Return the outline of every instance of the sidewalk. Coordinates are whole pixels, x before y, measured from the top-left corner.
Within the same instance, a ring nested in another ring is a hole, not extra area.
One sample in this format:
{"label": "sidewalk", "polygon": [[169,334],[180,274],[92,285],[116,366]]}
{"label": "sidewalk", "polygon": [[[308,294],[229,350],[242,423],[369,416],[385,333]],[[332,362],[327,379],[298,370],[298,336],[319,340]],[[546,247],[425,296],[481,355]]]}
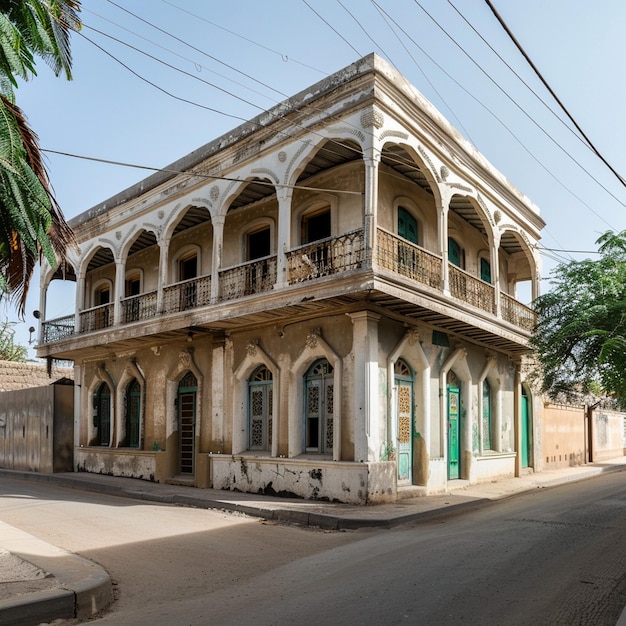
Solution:
{"label": "sidewalk", "polygon": [[[407,522],[453,514],[534,489],[547,488],[593,477],[605,472],[626,471],[626,456],[611,460],[577,467],[546,471],[472,486],[465,481],[454,481],[454,488],[445,494],[406,498],[391,504],[364,506],[281,498],[242,493],[160,484],[135,479],[83,473],[41,474],[0,469],[0,476],[42,482],[62,487],[163,503],[229,511],[269,520],[313,526],[334,530],[374,527],[389,528]],[[112,600],[112,588],[109,576],[103,569],[80,556],[68,553],[0,522],[0,624],[18,624],[22,626],[72,617],[86,618],[105,608]],[[626,610],[617,624],[626,626]]]}

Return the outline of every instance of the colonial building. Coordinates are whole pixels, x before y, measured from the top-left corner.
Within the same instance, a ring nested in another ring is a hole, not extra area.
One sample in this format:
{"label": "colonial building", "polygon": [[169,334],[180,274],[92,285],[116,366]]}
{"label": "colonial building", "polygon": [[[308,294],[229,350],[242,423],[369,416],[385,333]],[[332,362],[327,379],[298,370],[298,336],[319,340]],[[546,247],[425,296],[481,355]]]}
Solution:
{"label": "colonial building", "polygon": [[[81,249],[55,269],[42,270],[40,356],[75,361],[75,470],[210,487],[364,503],[393,500],[403,493],[442,491],[454,480],[481,481],[519,473],[534,463],[536,442],[531,395],[520,372],[520,357],[527,352],[534,313],[518,300],[516,286],[523,281],[538,296],[539,262],[536,244],[544,224],[536,207],[484,159],[405,78],[375,55],[367,56],[72,220]],[[58,279],[76,281],[76,315],[49,320],[44,312]]]}

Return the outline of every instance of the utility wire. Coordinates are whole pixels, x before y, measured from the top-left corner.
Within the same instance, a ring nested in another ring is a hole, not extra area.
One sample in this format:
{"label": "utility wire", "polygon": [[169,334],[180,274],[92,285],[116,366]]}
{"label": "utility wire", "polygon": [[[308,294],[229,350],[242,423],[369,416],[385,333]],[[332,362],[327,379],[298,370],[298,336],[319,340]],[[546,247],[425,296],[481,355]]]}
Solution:
{"label": "utility wire", "polygon": [[140,80],[146,83],[165,94],[179,101],[222,115],[245,122],[246,118],[227,113],[223,111],[177,96],[142,76],[94,41],[88,37],[82,32],[78,32],[78,34],[105,54],[121,65],[127,70]]}
{"label": "utility wire", "polygon": [[[89,13],[114,26],[168,53],[193,65],[198,71],[205,70],[244,89],[248,90],[259,96],[270,99],[275,103],[276,101],[260,91],[233,79],[201,64],[196,61],[160,44],[153,40],[141,35],[137,32],[130,29],[106,17],[88,9],[83,8],[82,11]],[[205,53],[185,42],[181,42],[204,55]],[[261,83],[264,86],[274,91],[271,87]],[[178,40],[179,39],[168,33],[164,33],[173,37]],[[155,28],[160,29],[153,25],[149,24]],[[90,27],[83,22],[86,27]]]}
{"label": "utility wire", "polygon": [[555,174],[542,163],[537,157],[505,123],[488,106],[483,103],[458,81],[427,52],[416,42],[414,38],[385,11],[380,6],[380,9],[409,40],[437,67],[453,82],[473,100],[490,114],[517,142],[524,151],[551,177],[563,188],[601,220],[610,228],[615,230],[613,226],[587,203],[570,189],[561,181],[557,178]]}
{"label": "utility wire", "polygon": [[587,143],[596,156],[604,163],[620,182],[626,187],[626,181],[610,164],[595,146],[579,125],[559,98],[533,62],[522,46],[498,12],[490,0],[484,0],[500,24],[525,59],[554,99],[570,120]]}
{"label": "utility wire", "polygon": [[[249,180],[202,173],[190,170],[179,170],[168,168],[161,168],[130,163],[76,154],[60,151],[42,148],[41,151],[45,153],[52,154],[94,162],[151,171],[157,173],[167,173],[175,175],[185,175],[191,178],[202,178],[212,180],[221,180],[242,183],[249,183]],[[363,196],[365,192],[339,189],[306,186],[302,185],[292,185],[278,184],[258,179],[254,179],[255,184],[274,188],[279,187],[292,189],[329,192],[347,195],[352,195]]]}
{"label": "utility wire", "polygon": [[179,37],[147,20],[125,8],[119,5],[112,0],[107,0],[110,4],[127,13],[136,19],[173,39],[182,44],[235,72],[272,91],[286,98],[286,95],[267,84],[212,55],[192,45]]}
{"label": "utility wire", "polygon": [[604,185],[553,137],[509,94],[485,71],[482,67],[439,23],[420,3],[419,0],[414,0],[414,2],[442,31],[463,53],[514,105],[533,124],[556,146],[566,155],[584,172],[593,180],[609,195],[626,209],[626,203],[620,199]]}
{"label": "utility wire", "polygon": [[339,37],[360,57],[363,55],[344,37],[320,14],[306,1],[308,0],[302,0],[305,5],[321,20]]}
{"label": "utility wire", "polygon": [[194,13],[167,0],[160,0],[165,4],[180,11],[189,15],[195,19],[200,20],[233,36],[243,40],[265,50],[281,57],[283,62],[290,62],[294,63],[323,75],[327,73],[320,69],[297,60],[279,51],[273,49],[260,43],[228,29],[199,15]]}
{"label": "utility wire", "polygon": [[484,43],[518,79],[545,107],[571,134],[587,148],[590,146],[583,139],[580,134],[575,132],[552,108],[525,80],[503,57],[477,29],[459,9],[454,4],[451,0],[447,0],[448,3],[460,17]]}
{"label": "utility wire", "polygon": [[464,126],[462,122],[448,103],[446,97],[445,99],[431,80],[430,80],[425,72],[404,42],[391,25],[387,16],[379,6],[375,0],[370,0],[372,4],[376,9],[383,20],[391,32],[396,38],[405,51],[426,81],[437,95],[442,103],[447,109],[458,125],[463,131],[468,139],[473,143],[475,143],[473,140],[471,135]]}

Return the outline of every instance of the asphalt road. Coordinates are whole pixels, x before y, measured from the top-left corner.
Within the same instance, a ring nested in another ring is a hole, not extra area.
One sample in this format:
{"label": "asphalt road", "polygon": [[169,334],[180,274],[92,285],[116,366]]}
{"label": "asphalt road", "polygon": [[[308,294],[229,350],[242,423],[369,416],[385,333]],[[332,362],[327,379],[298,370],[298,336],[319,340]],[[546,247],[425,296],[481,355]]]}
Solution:
{"label": "asphalt road", "polygon": [[0,495],[0,519],[49,542],[96,561],[107,569],[117,586],[117,599],[111,610],[95,623],[132,625],[277,624],[396,624],[565,625],[614,626],[626,602],[626,476],[619,472],[549,490],[536,491],[492,504],[479,510],[428,523],[416,523],[389,530],[346,532],[325,532],[270,524],[211,511],[163,506],[17,481],[3,480]]}

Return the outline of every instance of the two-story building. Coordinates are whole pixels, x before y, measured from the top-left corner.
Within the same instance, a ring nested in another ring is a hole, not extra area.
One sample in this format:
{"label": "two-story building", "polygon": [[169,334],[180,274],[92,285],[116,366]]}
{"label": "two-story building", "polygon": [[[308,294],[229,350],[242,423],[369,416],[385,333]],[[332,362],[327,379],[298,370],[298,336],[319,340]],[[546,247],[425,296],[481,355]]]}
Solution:
{"label": "two-story building", "polygon": [[[416,486],[424,492],[442,491],[454,480],[481,481],[519,473],[534,460],[533,399],[519,368],[534,322],[534,313],[518,300],[517,284],[524,283],[538,296],[539,260],[536,244],[544,224],[536,207],[466,141],[411,84],[378,56],[367,56],[70,221],[81,248],[54,270],[43,268],[41,286],[42,323],[37,355],[75,361],[75,470],[227,489],[364,503],[392,500]],[[76,281],[76,312],[62,319],[48,319],[44,311],[58,279]]]}

